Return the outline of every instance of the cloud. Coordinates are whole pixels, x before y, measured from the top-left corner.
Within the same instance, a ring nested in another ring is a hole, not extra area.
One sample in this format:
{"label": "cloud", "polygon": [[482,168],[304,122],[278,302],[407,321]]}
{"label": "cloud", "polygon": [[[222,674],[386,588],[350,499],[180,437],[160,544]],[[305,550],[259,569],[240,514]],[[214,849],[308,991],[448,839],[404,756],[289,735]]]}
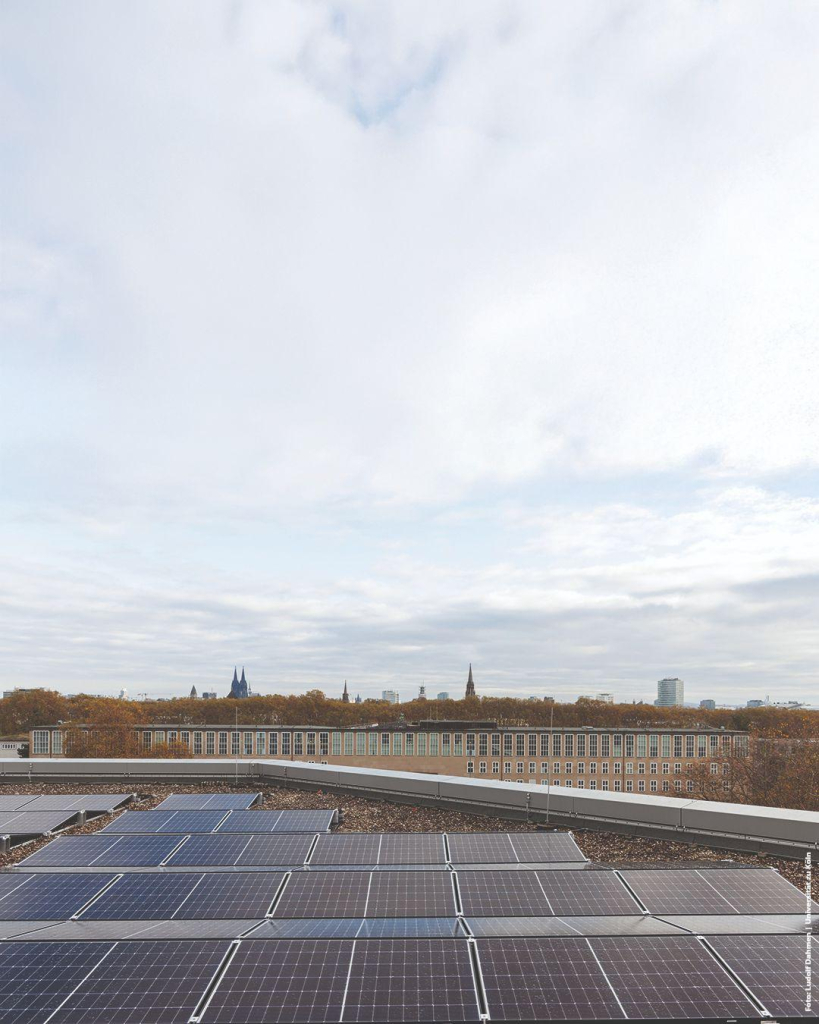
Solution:
{"label": "cloud", "polygon": [[762,587],[810,572],[815,550],[815,467],[819,464],[815,196],[819,133],[806,97],[817,93],[816,11],[797,3],[531,5],[524,3],[334,3],[86,4],[78,6],[6,4],[3,11],[5,145],[3,310],[4,371],[0,377],[0,468],[16,625],[4,648],[15,659],[27,641],[51,650],[40,677],[76,678],[78,638],[94,636],[102,673],[144,677],[165,664],[186,681],[238,646],[250,649],[288,686],[338,673],[351,656],[365,679],[439,670],[451,649],[453,672],[482,636],[503,686],[548,671],[566,688],[610,672],[664,674],[675,657],[715,680],[750,643],[754,673],[809,673],[805,641],[773,607],[770,628],[739,629]]}

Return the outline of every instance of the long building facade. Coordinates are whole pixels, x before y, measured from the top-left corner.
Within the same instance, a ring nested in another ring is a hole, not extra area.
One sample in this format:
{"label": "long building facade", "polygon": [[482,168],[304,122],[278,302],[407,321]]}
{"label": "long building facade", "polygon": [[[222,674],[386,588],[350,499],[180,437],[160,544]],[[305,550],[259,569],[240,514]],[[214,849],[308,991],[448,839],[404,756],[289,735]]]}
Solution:
{"label": "long building facade", "polygon": [[[345,729],[317,726],[247,726],[159,724],[133,727],[133,737],[144,756],[161,755],[166,745],[181,746],[194,758],[283,759],[438,774],[487,777],[499,780],[629,792],[666,793],[694,792],[694,783],[686,777],[692,766],[707,765],[711,774],[724,776],[724,788],[728,790],[729,758],[748,755],[748,733],[718,729],[670,729],[666,727],[631,729],[580,727],[545,728],[500,726],[493,722],[423,721],[415,724],[363,727]],[[52,726],[31,731],[31,757],[61,757],[71,750],[71,731],[104,732],[104,727]]]}

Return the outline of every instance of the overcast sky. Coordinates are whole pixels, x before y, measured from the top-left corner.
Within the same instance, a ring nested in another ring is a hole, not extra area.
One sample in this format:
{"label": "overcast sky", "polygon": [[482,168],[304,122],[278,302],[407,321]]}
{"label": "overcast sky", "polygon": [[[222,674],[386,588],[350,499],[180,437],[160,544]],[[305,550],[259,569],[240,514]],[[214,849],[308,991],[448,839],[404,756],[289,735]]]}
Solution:
{"label": "overcast sky", "polygon": [[354,693],[462,691],[471,660],[479,693],[573,697],[610,690],[623,700],[655,697],[658,677],[682,676],[688,700],[819,699],[819,116],[819,8],[815,2],[308,2],[2,2],[2,372],[0,376],[0,677],[3,687],[49,685],[67,692],[185,694],[192,684],[225,693],[236,662],[258,692],[339,691],[346,677]]}

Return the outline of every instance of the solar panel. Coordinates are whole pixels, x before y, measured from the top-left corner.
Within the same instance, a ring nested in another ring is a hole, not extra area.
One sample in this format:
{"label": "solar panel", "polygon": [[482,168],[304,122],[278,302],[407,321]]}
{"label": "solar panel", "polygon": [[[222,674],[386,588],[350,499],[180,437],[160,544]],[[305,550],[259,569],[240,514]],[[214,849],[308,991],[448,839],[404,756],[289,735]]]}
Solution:
{"label": "solar panel", "polygon": [[99,834],[154,833],[212,833],[228,812],[216,810],[212,811],[157,811],[127,811],[102,829]]}
{"label": "solar panel", "polygon": [[0,945],[0,1020],[5,1024],[29,1024],[33,1021],[43,1021],[72,991],[111,948],[111,943],[69,942],[35,942],[5,942]]}
{"label": "solar panel", "polygon": [[556,915],[578,916],[615,915],[631,915],[640,913],[639,906],[613,871],[546,870],[537,872],[537,878],[548,901],[551,911]]}
{"label": "solar panel", "polygon": [[294,874],[290,877],[274,913],[274,917],[289,918],[322,918],[363,917],[367,906],[367,900],[370,884],[370,872],[351,871],[342,873],[322,871]]}
{"label": "solar panel", "polygon": [[450,859],[453,864],[474,864],[489,863],[494,864],[517,863],[519,860],[508,833],[449,833],[447,838],[450,852]]}
{"label": "solar panel", "polygon": [[472,974],[468,943],[463,939],[445,938],[409,940],[363,940],[355,943],[342,1020],[359,1022],[428,1021],[478,1021],[480,1013]]}
{"label": "solar panel", "polygon": [[172,919],[190,920],[236,918],[260,918],[265,916],[284,876],[278,872],[232,873],[209,873],[175,872],[162,874],[140,873],[125,875],[83,913],[82,920],[149,920]]}
{"label": "solar panel", "polygon": [[359,938],[431,938],[464,937],[464,932],[456,917],[442,917],[369,918],[361,921],[354,937]]}
{"label": "solar panel", "polygon": [[667,922],[642,914],[638,916],[621,916],[615,915],[595,916],[541,917],[536,918],[518,917],[469,917],[466,921],[471,932],[475,937],[534,936],[556,936],[569,937],[603,935],[680,935],[680,930]]}
{"label": "solar panel", "polygon": [[509,837],[514,851],[521,863],[560,863],[583,862],[587,860],[577,845],[573,837],[567,833],[555,833],[536,832],[532,833],[511,833]]}
{"label": "solar panel", "polygon": [[0,834],[17,835],[40,835],[67,826],[75,821],[76,811],[16,811],[0,812]]}
{"label": "solar panel", "polygon": [[297,867],[303,864],[314,837],[307,835],[281,835],[216,834],[192,836],[167,863],[172,866],[196,866],[200,865],[235,866],[272,866]]}
{"label": "solar panel", "polygon": [[295,810],[289,811],[248,810],[231,811],[229,816],[217,830],[221,833],[239,832],[252,833],[323,832],[328,831],[336,813],[332,811]]}
{"label": "solar panel", "polygon": [[700,941],[693,937],[619,937],[587,939],[627,1016],[633,1018],[745,1017],[759,1015],[759,1011],[730,976],[709,953]]}
{"label": "solar panel", "polygon": [[286,810],[282,811],[281,817],[276,826],[276,832],[326,832],[330,830],[337,818],[337,810]]}
{"label": "solar panel", "polygon": [[262,941],[245,940],[240,944],[202,1017],[204,1024],[254,1024],[338,1021],[341,1015],[353,944],[344,940],[273,940]]}
{"label": "solar panel", "polygon": [[16,873],[7,877],[11,879],[21,880],[21,884],[12,889],[5,895],[0,896],[0,920],[60,920],[70,917],[103,888],[114,876],[110,874],[87,873],[77,874],[62,873],[56,874],[41,873],[29,874]]}
{"label": "solar panel", "polygon": [[442,835],[434,833],[418,834],[387,833],[383,835],[378,865],[400,865],[405,864],[424,865],[445,864],[445,855]]}
{"label": "solar panel", "polygon": [[0,795],[0,812],[17,810],[22,808],[37,798],[33,795]]}
{"label": "solar panel", "polygon": [[763,869],[737,869],[628,870],[621,873],[651,913],[697,915],[805,912],[804,896],[773,870]]}
{"label": "solar panel", "polygon": [[158,940],[119,942],[50,1020],[49,1024],[109,1024],[113,1021],[135,1024],[182,1024],[190,1018],[229,947],[226,941],[189,941]]}
{"label": "solar panel", "polygon": [[370,917],[436,917],[454,915],[456,911],[451,876],[450,872],[430,871],[396,871],[373,872],[365,916]]}
{"label": "solar panel", "polygon": [[378,863],[382,837],[378,834],[336,834],[321,835],[310,861],[311,865],[352,865],[373,866]]}
{"label": "solar panel", "polygon": [[173,794],[165,798],[155,809],[160,810],[222,810],[245,809],[249,808],[260,799],[261,793],[206,793],[202,794]]}
{"label": "solar panel", "polygon": [[488,871],[466,871],[458,870],[457,875],[463,913],[467,916],[550,916],[552,911],[536,872],[524,870],[492,872]]}
{"label": "solar panel", "polygon": [[770,1013],[783,1016],[810,1015],[805,995],[810,991],[808,970],[806,966],[806,937],[802,935],[724,935],[709,938],[709,942],[750,989]]}
{"label": "solar panel", "polygon": [[621,1019],[625,1016],[586,940],[577,938],[491,938],[478,940],[478,951],[490,1018],[505,1020],[530,1020]]}
{"label": "solar panel", "polygon": [[24,860],[22,864],[26,866],[49,866],[72,867],[97,866],[114,867],[145,866],[158,866],[184,837],[172,835],[95,835],[58,837]]}
{"label": "solar panel", "polygon": [[35,798],[32,803],[26,806],[26,811],[59,811],[82,810],[94,812],[111,811],[132,799],[132,794],[103,794],[93,793],[73,796],[69,795],[42,795]]}

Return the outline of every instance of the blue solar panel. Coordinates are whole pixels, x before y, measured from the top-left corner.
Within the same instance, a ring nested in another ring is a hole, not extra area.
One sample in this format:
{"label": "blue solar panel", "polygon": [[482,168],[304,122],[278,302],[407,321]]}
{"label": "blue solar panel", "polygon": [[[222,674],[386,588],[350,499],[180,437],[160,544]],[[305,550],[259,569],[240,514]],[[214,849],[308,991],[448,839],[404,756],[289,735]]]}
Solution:
{"label": "blue solar panel", "polygon": [[4,1024],[30,1024],[43,1021],[76,987],[113,947],[110,942],[32,942],[0,942],[0,1021]]}
{"label": "blue solar panel", "polygon": [[216,834],[191,836],[169,860],[169,866],[201,866],[199,865],[297,867],[303,864],[313,841],[313,835],[293,835]]}
{"label": "blue solar panel", "polygon": [[261,793],[238,793],[231,794],[219,793],[205,794],[173,794],[164,799],[155,809],[160,810],[222,810],[247,809],[254,805],[261,797]]}
{"label": "blue solar panel", "polygon": [[86,866],[125,867],[158,866],[185,837],[176,835],[96,835],[59,837],[36,852],[21,863],[26,866],[78,867]]}
{"label": "blue solar panel", "polygon": [[229,812],[221,811],[195,810],[193,811],[127,811],[101,830],[99,834],[154,833],[211,833]]}
{"label": "blue solar panel", "polygon": [[75,914],[107,884],[116,876],[110,874],[86,873],[79,874],[61,873],[54,874],[44,873],[25,874],[16,873],[7,877],[20,883],[0,897],[0,920],[63,920]]}

